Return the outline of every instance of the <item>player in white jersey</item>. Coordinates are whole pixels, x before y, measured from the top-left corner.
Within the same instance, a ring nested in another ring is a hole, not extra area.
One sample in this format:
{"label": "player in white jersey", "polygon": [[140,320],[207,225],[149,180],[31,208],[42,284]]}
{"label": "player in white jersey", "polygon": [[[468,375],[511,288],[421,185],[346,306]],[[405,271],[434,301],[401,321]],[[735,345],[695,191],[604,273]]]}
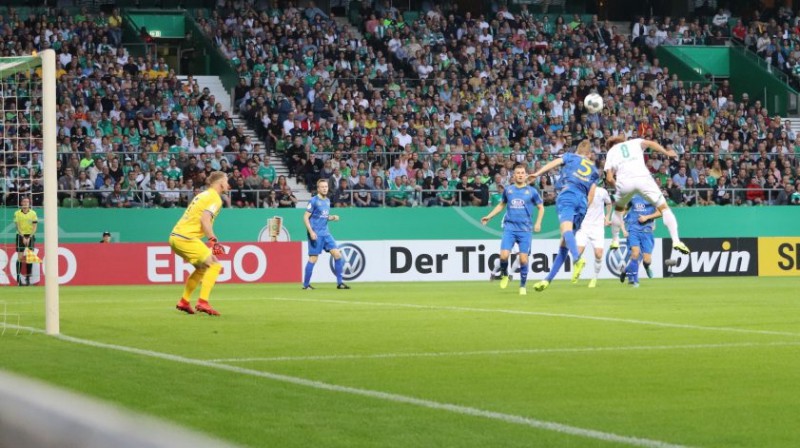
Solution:
{"label": "player in white jersey", "polygon": [[662,214],[664,223],[669,231],[674,249],[686,255],[690,252],[689,248],[680,241],[678,230],[678,222],[646,165],[644,158],[644,149],[649,149],[672,158],[678,158],[677,153],[671,149],[667,150],[657,142],[639,138],[627,140],[622,136],[607,139],[606,145],[608,149],[604,169],[606,173],[606,182],[608,186],[616,188],[615,198],[615,211],[611,219],[612,235],[612,249],[619,247],[618,238],[623,220],[623,214],[628,203],[633,196],[638,193],[657,208]]}
{"label": "player in white jersey", "polygon": [[[594,198],[588,207],[587,212],[576,235],[576,240],[581,256],[588,244],[591,244],[595,255],[594,275],[589,284],[589,288],[595,288],[602,264],[602,259],[604,251],[604,242],[605,226],[609,225],[612,211],[612,202],[609,194],[606,189],[598,186],[595,190]],[[572,283],[577,283],[579,276],[575,270],[573,273]]]}

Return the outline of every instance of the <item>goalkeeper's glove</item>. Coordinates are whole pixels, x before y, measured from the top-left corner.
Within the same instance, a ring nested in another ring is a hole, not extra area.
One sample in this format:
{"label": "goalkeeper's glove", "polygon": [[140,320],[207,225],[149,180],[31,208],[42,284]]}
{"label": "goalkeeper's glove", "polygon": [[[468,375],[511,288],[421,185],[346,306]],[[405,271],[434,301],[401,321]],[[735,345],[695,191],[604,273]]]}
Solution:
{"label": "goalkeeper's glove", "polygon": [[225,254],[225,252],[223,246],[218,242],[217,238],[216,238],[211,237],[208,241],[208,245],[212,250],[213,255],[221,255]]}

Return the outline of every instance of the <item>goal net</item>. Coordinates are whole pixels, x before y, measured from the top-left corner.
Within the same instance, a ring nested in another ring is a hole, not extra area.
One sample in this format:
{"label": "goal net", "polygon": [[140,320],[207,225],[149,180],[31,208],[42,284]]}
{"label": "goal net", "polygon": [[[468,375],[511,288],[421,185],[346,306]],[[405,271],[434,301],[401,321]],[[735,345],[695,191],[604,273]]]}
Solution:
{"label": "goal net", "polygon": [[[45,329],[48,334],[59,334],[58,281],[58,230],[56,124],[56,58],[54,50],[46,50],[37,55],[0,58],[0,206],[3,210],[0,231],[0,287],[44,286],[45,306]],[[42,288],[31,288],[31,295],[37,294]],[[34,223],[33,216],[38,218]]]}

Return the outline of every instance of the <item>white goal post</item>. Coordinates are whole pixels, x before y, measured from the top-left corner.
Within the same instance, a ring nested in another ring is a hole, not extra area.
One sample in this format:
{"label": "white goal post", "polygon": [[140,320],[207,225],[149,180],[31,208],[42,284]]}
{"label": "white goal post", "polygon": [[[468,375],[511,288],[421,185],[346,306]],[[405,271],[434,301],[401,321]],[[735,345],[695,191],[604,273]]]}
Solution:
{"label": "white goal post", "polygon": [[[58,251],[58,232],[57,161],[56,55],[54,50],[49,49],[34,55],[0,58],[0,79],[3,89],[3,116],[0,121],[6,120],[6,112],[10,112],[15,121],[15,125],[19,126],[20,115],[24,115],[25,125],[41,125],[42,145],[43,216],[39,221],[43,223],[44,235],[45,322],[45,332],[50,335],[60,334],[59,315]],[[29,96],[40,95],[41,115],[41,123],[34,123],[35,106],[30,99],[26,105],[12,99],[17,95],[19,84],[27,82],[23,89]],[[37,69],[41,70],[40,86],[35,84],[33,80]],[[14,106],[13,110],[6,110],[5,103],[9,98]],[[31,133],[27,142],[30,147],[34,137]],[[21,138],[16,133],[14,138],[19,146]],[[27,175],[32,177],[33,169]]]}

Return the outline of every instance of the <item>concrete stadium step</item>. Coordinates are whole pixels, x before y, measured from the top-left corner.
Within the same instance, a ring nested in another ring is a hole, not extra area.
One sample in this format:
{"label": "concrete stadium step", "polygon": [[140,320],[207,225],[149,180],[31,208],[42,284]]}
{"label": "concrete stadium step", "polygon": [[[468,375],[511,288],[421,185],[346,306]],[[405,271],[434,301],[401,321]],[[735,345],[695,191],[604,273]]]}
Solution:
{"label": "concrete stadium step", "polygon": [[[215,76],[194,76],[194,79],[200,89],[208,88],[211,95],[213,95],[217,103],[222,105],[223,111],[228,111],[233,118],[233,122],[235,126],[243,126],[245,129],[245,135],[250,136],[252,140],[261,142],[262,147],[266,147],[266,142],[259,139],[255,131],[249,127],[246,121],[237,115],[233,113],[233,104],[230,92],[223,85],[219,77]],[[298,184],[294,178],[290,178],[288,167],[285,166],[281,158],[272,156],[270,158],[271,165],[275,167],[277,175],[282,175],[287,177],[287,183],[294,192],[298,200],[298,207],[305,207],[312,196],[303,185]],[[177,76],[181,81],[185,81],[187,76]]]}
{"label": "concrete stadium step", "polygon": [[790,127],[796,134],[800,132],[800,117],[796,116],[794,117],[783,117],[781,120],[782,123],[786,121],[790,121]]}

